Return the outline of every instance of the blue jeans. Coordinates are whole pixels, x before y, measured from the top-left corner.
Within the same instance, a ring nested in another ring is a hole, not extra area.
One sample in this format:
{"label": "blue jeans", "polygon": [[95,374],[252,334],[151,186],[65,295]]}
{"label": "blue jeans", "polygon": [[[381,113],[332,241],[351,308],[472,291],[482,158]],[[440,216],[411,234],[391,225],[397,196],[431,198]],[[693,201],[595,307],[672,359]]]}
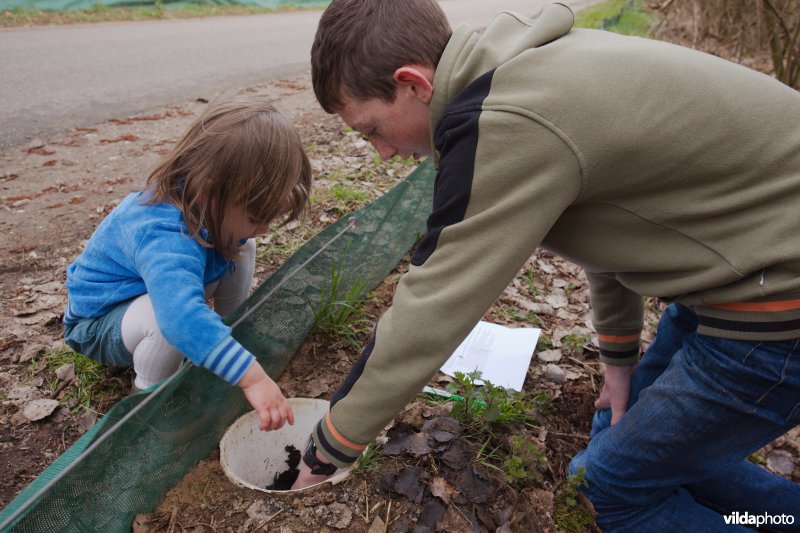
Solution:
{"label": "blue jeans", "polygon": [[800,423],[800,340],[777,342],[735,341],[696,334],[697,316],[685,306],[671,305],[660,320],[656,339],[646,352],[632,379],[629,409],[617,425],[610,426],[610,410],[596,412],[589,446],[572,460],[568,470],[572,476],[583,470],[587,486],[580,488],[592,502],[598,514],[597,522],[604,532],[747,531],[743,526],[727,525],[723,517],[732,512],[792,516],[782,519],[780,524],[763,526],[766,530],[785,531],[800,530],[800,485],[772,474],[746,460],[749,455]]}
{"label": "blue jeans", "polygon": [[75,323],[65,325],[65,344],[75,351],[106,365],[113,366],[131,366],[133,362],[133,355],[127,350],[122,339],[121,326],[122,320],[133,299],[129,299],[119,304],[108,313],[100,317],[82,319]]}

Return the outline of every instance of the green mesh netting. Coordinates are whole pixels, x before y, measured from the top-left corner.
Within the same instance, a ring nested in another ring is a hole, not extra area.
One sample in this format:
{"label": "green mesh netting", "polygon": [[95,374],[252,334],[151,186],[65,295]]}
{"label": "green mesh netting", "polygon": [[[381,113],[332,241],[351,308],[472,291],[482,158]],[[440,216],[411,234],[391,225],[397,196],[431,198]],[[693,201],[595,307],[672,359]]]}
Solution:
{"label": "green mesh netting", "polygon": [[[123,399],[37,478],[0,513],[0,530],[46,532],[129,531],[135,514],[152,512],[175,483],[215,448],[227,427],[249,407],[239,388],[232,387],[204,369],[188,365],[150,394],[142,393]],[[367,291],[380,284],[423,233],[431,205],[434,171],[427,160],[395,187],[373,203],[352,214],[356,225],[346,229],[350,215],[322,231],[301,247],[275,274],[265,281],[244,304],[225,320],[234,325],[234,337],[250,350],[273,378],[278,377],[312,328],[316,312],[330,287],[333,269],[341,273],[338,289],[345,292],[355,285]]]}

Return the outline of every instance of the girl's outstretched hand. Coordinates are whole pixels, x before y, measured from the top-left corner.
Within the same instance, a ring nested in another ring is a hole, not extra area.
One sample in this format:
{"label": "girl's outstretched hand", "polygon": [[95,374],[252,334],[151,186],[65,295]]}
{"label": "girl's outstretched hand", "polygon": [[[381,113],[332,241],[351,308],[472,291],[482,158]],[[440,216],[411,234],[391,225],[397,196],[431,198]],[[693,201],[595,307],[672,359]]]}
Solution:
{"label": "girl's outstretched hand", "polygon": [[290,425],[294,425],[294,416],[291,406],[274,381],[270,378],[256,361],[245,374],[237,385],[242,389],[248,401],[260,417],[260,430],[271,430],[280,429],[287,420]]}

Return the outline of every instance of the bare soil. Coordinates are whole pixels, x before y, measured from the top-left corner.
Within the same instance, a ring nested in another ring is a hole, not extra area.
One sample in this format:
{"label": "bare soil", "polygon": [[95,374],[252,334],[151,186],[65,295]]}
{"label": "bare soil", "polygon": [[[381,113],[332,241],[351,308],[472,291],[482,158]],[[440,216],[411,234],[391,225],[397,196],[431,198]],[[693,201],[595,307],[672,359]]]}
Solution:
{"label": "bare soil", "polygon": [[[535,477],[522,484],[510,484],[503,472],[474,460],[481,445],[459,427],[458,435],[436,450],[419,455],[402,450],[403,431],[420,432],[426,422],[446,420],[448,407],[432,407],[420,399],[395,419],[395,432],[384,435],[380,441],[402,449],[397,453],[379,452],[376,469],[365,468],[330,490],[276,496],[235,487],[222,473],[217,452],[202,461],[170,492],[155,512],[136,518],[135,531],[251,531],[272,529],[283,531],[557,531],[556,521],[563,530],[590,530],[594,527],[579,520],[581,505],[570,505],[565,473],[568,460],[586,444],[590,420],[601,377],[595,341],[591,339],[587,283],[579,268],[542,251],[534,256],[486,316],[487,320],[515,327],[536,325],[544,331],[523,388],[528,392],[545,392],[552,400],[553,410],[534,413],[537,424],[495,432],[493,444],[507,447],[510,436],[520,434],[534,444],[544,457]],[[202,100],[185,102],[132,117],[119,117],[90,128],[79,129],[0,151],[0,288],[0,471],[0,508],[4,506],[128,391],[131,375],[129,370],[103,369],[102,385],[92,391],[88,405],[79,394],[80,381],[66,368],[54,368],[47,356],[62,350],[65,267],[76,257],[96,226],[124,195],[143,186],[147,174],[215,94]],[[275,246],[305,239],[346,212],[382,194],[412,168],[399,162],[380,163],[363,140],[349,132],[338,118],[324,113],[315,102],[307,75],[240,89],[274,97],[276,106],[292,118],[308,147],[320,192],[304,227],[280,231],[259,243],[258,282],[263,281],[286,257]],[[330,398],[360,353],[358,347],[317,335],[309,337],[278,381],[287,396]],[[760,451],[757,457],[768,469],[800,481],[800,430],[796,430]],[[367,311],[375,321],[390,304],[394,287],[406,266],[402,263],[372,295]],[[323,193],[343,178],[367,196],[360,201],[346,201]],[[653,302],[648,308],[645,341],[651,340],[660,309]],[[43,412],[31,414],[33,400],[57,400],[55,407],[37,403]],[[443,455],[453,448],[471,458],[462,462]],[[439,375],[430,385],[441,387],[450,379]],[[535,278],[523,275],[532,268]]]}

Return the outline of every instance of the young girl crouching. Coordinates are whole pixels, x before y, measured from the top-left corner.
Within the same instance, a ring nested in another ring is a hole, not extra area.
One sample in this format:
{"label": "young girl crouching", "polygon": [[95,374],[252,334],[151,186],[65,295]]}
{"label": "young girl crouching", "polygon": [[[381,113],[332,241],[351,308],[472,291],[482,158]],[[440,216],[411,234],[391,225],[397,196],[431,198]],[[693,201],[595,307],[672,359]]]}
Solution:
{"label": "young girl crouching", "polygon": [[[175,372],[185,357],[231,383],[239,386],[260,417],[262,430],[276,429],[295,421],[288,401],[252,355],[234,339],[221,319],[247,299],[255,268],[255,236],[267,232],[271,221],[287,223],[298,218],[306,207],[311,186],[310,166],[297,133],[289,121],[264,100],[237,96],[212,103],[183,136],[164,162],[150,174],[145,190],[128,195],[99,225],[81,254],[67,269],[68,302],[64,318],[66,345],[104,364],[135,367],[134,389],[147,389]],[[214,311],[205,303],[213,296]]]}

